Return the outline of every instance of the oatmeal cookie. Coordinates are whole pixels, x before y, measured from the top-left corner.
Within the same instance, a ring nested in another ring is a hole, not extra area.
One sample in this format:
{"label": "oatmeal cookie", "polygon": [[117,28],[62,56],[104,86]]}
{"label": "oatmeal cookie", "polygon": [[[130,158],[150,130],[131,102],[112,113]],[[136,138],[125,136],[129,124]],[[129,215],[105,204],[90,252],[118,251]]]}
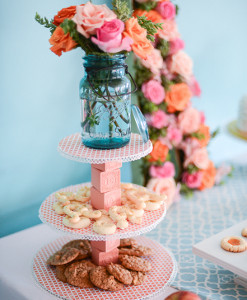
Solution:
{"label": "oatmeal cookie", "polygon": [[113,277],[115,276],[110,275],[106,269],[106,267],[101,266],[97,266],[91,270],[89,274],[91,282],[97,287],[98,287],[105,290],[113,291],[117,291],[122,289],[123,288],[123,284],[118,281]]}
{"label": "oatmeal cookie", "polygon": [[122,263],[123,266],[128,269],[135,271],[147,272],[147,271],[151,270],[151,264],[149,261],[139,257],[135,256],[123,255],[119,255],[119,259]]}
{"label": "oatmeal cookie", "polygon": [[125,268],[121,265],[120,264],[116,264],[110,263],[110,264],[106,266],[107,271],[112,275],[119,281],[123,283],[128,285],[132,283],[132,277],[130,271]]}
{"label": "oatmeal cookie", "polygon": [[127,239],[122,239],[120,240],[120,244],[119,248],[126,247],[131,247],[129,246],[137,245],[137,243],[135,239],[131,238],[125,238]]}
{"label": "oatmeal cookie", "polygon": [[132,271],[130,271],[132,278],[132,284],[135,285],[140,285],[144,282],[146,278],[146,274],[144,272],[140,272],[130,270]]}
{"label": "oatmeal cookie", "polygon": [[132,256],[148,256],[153,254],[153,250],[151,248],[139,245],[134,245],[128,248],[123,247],[119,249],[119,254],[124,254]]}
{"label": "oatmeal cookie", "polygon": [[55,271],[57,279],[58,279],[63,282],[66,283],[67,283],[67,279],[64,273],[66,268],[67,268],[69,264],[64,264],[66,265],[57,265]]}
{"label": "oatmeal cookie", "polygon": [[63,265],[68,263],[76,259],[80,252],[78,249],[74,248],[64,248],[51,255],[47,261],[47,264],[52,265]]}
{"label": "oatmeal cookie", "polygon": [[77,259],[83,259],[87,257],[91,256],[92,249],[91,246],[90,242],[88,240],[84,240],[78,239],[77,240],[73,240],[65,244],[62,248],[62,249],[67,248],[75,248],[79,250],[80,252],[80,254]]}

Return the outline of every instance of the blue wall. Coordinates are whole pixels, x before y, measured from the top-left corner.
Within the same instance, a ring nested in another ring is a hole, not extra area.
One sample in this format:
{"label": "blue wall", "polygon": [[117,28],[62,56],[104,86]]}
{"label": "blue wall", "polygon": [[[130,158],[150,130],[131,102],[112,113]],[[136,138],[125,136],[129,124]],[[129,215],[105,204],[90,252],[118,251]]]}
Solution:
{"label": "blue wall", "polygon": [[[2,74],[0,83],[1,97],[0,122],[1,126],[0,169],[1,195],[0,226],[0,235],[7,234],[38,223],[38,208],[45,197],[54,191],[65,186],[90,180],[90,166],[66,160],[58,154],[56,150],[59,140],[69,134],[80,131],[79,116],[78,84],[83,72],[81,57],[82,53],[79,49],[62,55],[59,59],[49,49],[49,31],[35,22],[34,17],[36,11],[51,19],[59,9],[74,4],[80,4],[80,1],[49,0],[35,1],[28,0],[14,1],[0,1],[1,42],[0,53]],[[186,50],[193,59],[195,66],[194,70],[203,90],[202,98],[194,101],[195,105],[206,112],[208,123],[213,127],[222,126],[236,117],[238,100],[247,90],[247,40],[246,36],[247,22],[246,16],[247,4],[246,0],[239,0],[235,3],[228,0],[210,0],[206,1],[188,0],[182,3],[178,20],[180,31],[186,43]],[[234,149],[236,155],[246,149],[244,142],[232,139],[223,132],[211,145],[211,156],[217,161],[231,157]],[[122,179],[126,181],[131,180],[130,164],[124,164],[122,171]],[[108,3],[105,1],[92,1],[96,3]]]}

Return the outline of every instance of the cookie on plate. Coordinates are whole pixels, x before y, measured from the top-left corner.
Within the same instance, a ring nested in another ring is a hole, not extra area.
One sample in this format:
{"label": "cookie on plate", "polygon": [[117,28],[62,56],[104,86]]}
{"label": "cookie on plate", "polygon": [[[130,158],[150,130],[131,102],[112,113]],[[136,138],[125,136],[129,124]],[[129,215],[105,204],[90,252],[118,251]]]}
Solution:
{"label": "cookie on plate", "polygon": [[93,287],[93,285],[90,280],[89,277],[89,272],[93,267],[94,269],[95,265],[89,261],[83,260],[82,261],[78,261],[73,263],[67,267],[64,273],[68,283],[75,286],[82,288],[88,288]]}
{"label": "cookie on plate", "polygon": [[245,251],[247,247],[247,244],[243,238],[236,236],[227,236],[229,237],[224,237],[221,241],[221,247],[225,250],[230,252],[234,252],[236,253]]}
{"label": "cookie on plate", "polygon": [[123,266],[128,269],[135,271],[146,272],[150,270],[151,270],[152,267],[150,262],[149,261],[139,257],[135,256],[123,255],[119,255],[119,259],[122,263]]}
{"label": "cookie on plate", "polygon": [[144,272],[140,272],[139,270],[139,272],[130,270],[130,271],[132,278],[132,284],[135,285],[140,285],[144,282],[146,278],[146,274]]}
{"label": "cookie on plate", "polygon": [[243,228],[243,229],[241,233],[243,237],[247,237],[247,227]]}
{"label": "cookie on plate", "polygon": [[76,259],[80,252],[78,249],[74,248],[65,248],[56,252],[52,255],[51,255],[47,261],[47,264],[56,266],[57,265],[63,265],[68,263]]}
{"label": "cookie on plate", "polygon": [[91,270],[89,274],[91,282],[97,287],[98,287],[105,290],[113,291],[117,291],[122,289],[123,288],[123,284],[118,281],[110,274],[108,272],[105,266],[97,266]]}
{"label": "cookie on plate", "polygon": [[128,270],[121,265],[120,264],[116,264],[110,263],[110,264],[106,266],[107,271],[112,275],[119,281],[127,285],[131,284],[133,279],[129,270]]}
{"label": "cookie on plate", "polygon": [[119,248],[125,247],[129,247],[135,245],[137,245],[137,241],[135,239],[131,238],[125,238],[127,239],[122,239],[120,240],[120,244]]}
{"label": "cookie on plate", "polygon": [[153,254],[153,250],[151,248],[139,245],[132,245],[131,247],[127,248],[123,247],[119,249],[119,254],[124,254],[132,256],[148,256]]}
{"label": "cookie on plate", "polygon": [[64,273],[65,273],[65,269],[67,268],[69,264],[64,264],[66,265],[57,265],[55,271],[57,279],[58,279],[63,282],[66,283],[67,283],[67,279]]}
{"label": "cookie on plate", "polygon": [[77,240],[73,240],[65,244],[62,248],[62,249],[67,248],[75,248],[79,250],[80,252],[80,254],[77,259],[83,259],[88,257],[91,256],[92,249],[91,246],[90,242],[88,240],[84,240],[78,239]]}

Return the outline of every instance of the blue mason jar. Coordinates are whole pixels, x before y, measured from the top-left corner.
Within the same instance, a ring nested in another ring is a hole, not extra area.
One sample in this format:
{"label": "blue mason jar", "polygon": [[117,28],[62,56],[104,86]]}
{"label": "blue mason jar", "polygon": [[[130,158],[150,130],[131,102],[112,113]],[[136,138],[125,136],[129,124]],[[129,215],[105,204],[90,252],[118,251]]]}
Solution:
{"label": "blue mason jar", "polygon": [[122,147],[129,143],[131,132],[131,83],[127,76],[127,66],[125,63],[126,56],[121,54],[110,56],[87,55],[84,59],[84,64],[85,72],[84,76],[80,82],[81,119],[82,135],[82,143],[88,147],[98,149],[112,149]]}

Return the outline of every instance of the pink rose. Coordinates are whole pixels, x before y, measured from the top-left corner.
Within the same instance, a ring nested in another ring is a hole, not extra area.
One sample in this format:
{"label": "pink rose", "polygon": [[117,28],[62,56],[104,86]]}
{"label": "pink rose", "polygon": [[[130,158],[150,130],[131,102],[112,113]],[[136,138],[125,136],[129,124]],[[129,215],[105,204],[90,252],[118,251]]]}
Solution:
{"label": "pink rose", "polygon": [[182,177],[182,181],[190,188],[199,188],[201,184],[201,181],[203,176],[202,172],[198,171],[200,172],[194,172],[193,174],[187,173],[189,172],[184,172]]}
{"label": "pink rose", "polygon": [[182,141],[182,137],[183,137],[182,133],[180,129],[172,126],[169,126],[167,130],[167,135],[168,139],[172,142],[174,146],[176,146]]}
{"label": "pink rose", "polygon": [[124,50],[129,51],[131,51],[131,46],[130,46],[133,42],[133,40],[129,37],[122,38],[122,33],[124,29],[124,22],[118,19],[115,19],[108,22],[106,21],[101,28],[96,29],[97,35],[97,39],[94,37],[91,38],[92,42],[96,44],[102,51],[112,53],[116,53]]}
{"label": "pink rose", "polygon": [[201,95],[201,91],[199,83],[197,81],[193,75],[187,82],[188,85],[192,94],[192,96],[200,97]]}
{"label": "pink rose", "polygon": [[191,156],[194,151],[195,150],[199,148],[200,148],[200,144],[197,139],[189,138],[188,138],[180,144],[179,147],[181,149],[184,151],[186,157],[187,157]]}
{"label": "pink rose", "polygon": [[167,66],[170,72],[172,73],[181,75],[187,82],[192,76],[193,63],[191,59],[185,52],[180,50],[175,54],[170,57],[167,61]]}
{"label": "pink rose", "polygon": [[168,41],[174,40],[180,37],[176,23],[174,20],[162,20],[162,27],[163,29],[158,31],[158,36],[162,39],[164,39]]}
{"label": "pink rose", "polygon": [[161,110],[157,110],[159,111],[154,112],[151,117],[151,120],[150,125],[158,129],[160,129],[167,126],[168,124],[168,118],[169,118],[167,114],[163,111]]}
{"label": "pink rose", "polygon": [[163,65],[163,58],[162,58],[160,50],[156,49],[153,49],[151,53],[151,54],[148,55],[146,60],[142,59],[141,58],[141,63],[145,68],[150,69],[150,71],[154,74],[159,74],[161,69]]}
{"label": "pink rose", "polygon": [[190,164],[192,163],[193,164],[198,168],[201,169],[207,169],[207,168],[209,164],[209,160],[208,153],[206,148],[197,148],[199,149],[195,149],[192,153],[184,162],[184,166],[186,167]]}
{"label": "pink rose", "polygon": [[144,83],[142,86],[142,91],[145,97],[155,104],[159,104],[164,101],[165,95],[165,91],[161,83],[155,80],[149,80],[149,81]]}
{"label": "pink rose", "polygon": [[201,124],[204,124],[205,122],[206,116],[205,118],[205,113],[203,111],[199,112],[200,114]]}
{"label": "pink rose", "polygon": [[178,116],[178,125],[181,130],[184,134],[190,134],[194,132],[198,131],[201,123],[201,116],[199,112],[195,108],[191,107],[181,112]]}
{"label": "pink rose", "polygon": [[163,65],[161,71],[161,75],[163,75],[169,80],[173,80],[175,77],[175,75],[170,73],[170,72],[167,67],[167,65],[165,61],[163,61]]}
{"label": "pink rose", "polygon": [[106,4],[100,5],[95,5],[88,1],[85,5],[81,6],[76,6],[76,13],[74,17],[72,19],[77,25],[77,31],[87,38],[91,35],[95,35],[98,28],[101,28],[105,21],[110,21],[117,18],[116,14],[105,5]]}
{"label": "pink rose", "polygon": [[185,45],[184,41],[182,39],[178,38],[169,42],[169,55],[172,55],[176,53],[180,50],[184,49]]}
{"label": "pink rose", "polygon": [[156,11],[158,11],[162,17],[162,18],[166,19],[170,19],[169,20],[174,18],[176,14],[176,8],[174,4],[170,2],[166,1],[162,2],[159,2],[157,6],[156,7]]}
{"label": "pink rose", "polygon": [[169,178],[154,178],[150,179],[147,185],[147,188],[161,195],[161,194],[165,194],[167,197],[166,203],[167,207],[167,209],[170,207],[174,200],[174,198],[176,194],[176,185],[175,180],[171,177]]}
{"label": "pink rose", "polygon": [[156,166],[152,165],[149,170],[150,175],[151,177],[160,178],[174,177],[175,173],[175,168],[173,163],[168,161],[166,162],[165,162],[163,166]]}

